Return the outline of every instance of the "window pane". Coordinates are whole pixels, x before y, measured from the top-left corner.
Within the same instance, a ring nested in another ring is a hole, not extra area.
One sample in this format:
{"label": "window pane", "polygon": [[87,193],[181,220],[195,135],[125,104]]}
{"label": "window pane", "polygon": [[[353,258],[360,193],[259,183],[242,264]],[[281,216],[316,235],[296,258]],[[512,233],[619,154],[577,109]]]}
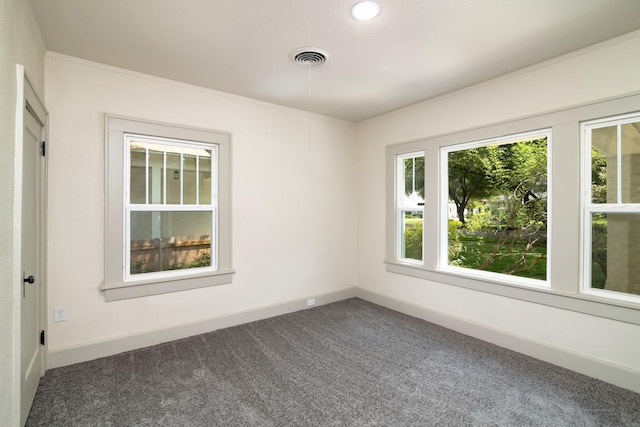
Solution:
{"label": "window pane", "polygon": [[414,156],[416,157],[400,158],[401,165],[404,179],[400,184],[399,192],[400,198],[399,203],[401,207],[416,207],[424,205],[424,156]]}
{"label": "window pane", "polygon": [[130,203],[135,204],[142,204],[146,203],[146,186],[147,182],[146,177],[146,146],[141,144],[132,143],[130,149]]}
{"label": "window pane", "polygon": [[200,180],[199,185],[199,204],[211,204],[211,183],[212,179],[211,170],[211,166],[212,150],[200,150],[199,163],[199,176]]}
{"label": "window pane", "polygon": [[164,180],[162,174],[164,170],[164,146],[153,144],[147,144],[149,155],[149,165],[151,180],[149,187],[149,203],[154,204],[163,204],[163,184]]}
{"label": "window pane", "polygon": [[621,192],[622,199],[622,203],[640,203],[640,122],[630,123],[621,125],[621,132],[622,160],[621,158],[622,170]]}
{"label": "window pane", "polygon": [[211,251],[212,217],[211,212],[145,212],[135,211],[130,214],[131,237],[130,248],[130,274],[135,274],[211,266]]}
{"label": "window pane", "polygon": [[175,147],[167,146],[166,161],[166,192],[167,204],[180,204],[181,178],[180,155],[180,147]]}
{"label": "window pane", "polygon": [[640,250],[640,213],[593,213],[591,217],[592,246],[591,253],[592,270],[591,277],[591,288],[602,289],[636,295],[640,295],[640,264],[637,260],[637,255]]}
{"label": "window pane", "polygon": [[591,168],[592,190],[592,203],[616,203],[617,201],[617,140],[617,126],[610,126],[592,130],[592,157]]}
{"label": "window pane", "polygon": [[184,181],[183,196],[183,204],[196,204],[196,160],[195,155],[185,153],[184,157],[183,166]]}
{"label": "window pane", "polygon": [[401,214],[401,250],[400,259],[410,259],[420,261],[423,259],[423,211],[403,211]]}
{"label": "window pane", "polygon": [[518,141],[511,143],[448,152],[448,260],[450,265],[466,268],[520,276],[535,279],[546,280],[547,187],[547,137]]}
{"label": "window pane", "polygon": [[593,129],[591,134],[592,140],[592,203],[640,203],[640,122]]}

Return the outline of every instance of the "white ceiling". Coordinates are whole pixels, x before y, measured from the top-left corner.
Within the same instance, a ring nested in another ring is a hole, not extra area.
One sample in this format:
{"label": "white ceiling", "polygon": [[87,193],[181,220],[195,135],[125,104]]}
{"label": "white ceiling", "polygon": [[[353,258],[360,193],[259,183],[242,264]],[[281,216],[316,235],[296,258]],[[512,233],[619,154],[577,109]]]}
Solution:
{"label": "white ceiling", "polygon": [[[495,77],[635,30],[640,29],[640,0],[378,0],[382,7],[382,13],[372,21],[356,21],[350,17],[349,9],[357,0],[31,0],[48,50],[89,60],[217,90],[315,112],[356,122]],[[305,45],[326,49],[331,55],[327,64],[311,68],[291,63],[288,56],[292,50]],[[311,84],[311,103],[308,97],[309,71]]]}

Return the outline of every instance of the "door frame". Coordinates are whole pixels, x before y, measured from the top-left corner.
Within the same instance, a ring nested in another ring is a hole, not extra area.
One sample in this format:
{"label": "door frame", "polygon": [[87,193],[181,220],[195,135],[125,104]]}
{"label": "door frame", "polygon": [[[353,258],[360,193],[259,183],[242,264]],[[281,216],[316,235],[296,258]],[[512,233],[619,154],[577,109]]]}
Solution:
{"label": "door frame", "polygon": [[[41,122],[43,126],[42,140],[46,142],[48,130],[48,112],[39,98],[25,73],[24,66],[17,63],[16,69],[17,87],[15,124],[14,159],[13,237],[13,313],[13,344],[14,354],[12,371],[13,375],[13,411],[14,425],[20,425],[22,388],[21,367],[21,327],[22,283],[23,277],[21,257],[22,251],[22,188],[25,111],[29,110],[35,118]],[[44,156],[40,164],[37,176],[38,182],[38,216],[37,245],[38,257],[37,270],[35,274],[38,279],[39,307],[38,306],[40,329],[47,335],[46,297],[47,277],[47,239],[47,186],[48,156]],[[43,375],[46,367],[46,359],[48,344],[46,339],[45,344],[42,348],[40,374]]]}

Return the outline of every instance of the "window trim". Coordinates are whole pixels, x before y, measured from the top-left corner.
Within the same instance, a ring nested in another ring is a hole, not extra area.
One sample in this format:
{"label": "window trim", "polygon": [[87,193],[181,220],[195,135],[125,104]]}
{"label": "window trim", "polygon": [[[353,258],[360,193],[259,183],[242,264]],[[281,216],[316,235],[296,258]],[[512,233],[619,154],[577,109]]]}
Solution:
{"label": "window trim", "polygon": [[[612,116],[621,115],[640,110],[640,92],[625,95],[488,125],[387,146],[385,152],[385,216],[385,262],[387,272],[405,275],[421,279],[597,316],[640,325],[640,304],[580,292],[583,265],[582,252],[583,240],[581,218],[582,207],[580,142],[580,123]],[[396,155],[418,151],[425,151],[425,200],[440,200],[441,174],[440,149],[444,147],[547,128],[551,129],[553,141],[549,157],[563,160],[552,163],[549,170],[549,190],[553,191],[549,212],[550,220],[548,224],[550,240],[548,251],[550,288],[523,286],[499,280],[471,275],[461,275],[454,272],[439,270],[437,262],[442,210],[438,204],[425,204],[423,230],[424,252],[424,265],[417,265],[399,261],[395,257],[394,250],[395,238],[395,178],[394,167]]]}
{"label": "window trim", "polygon": [[[231,283],[235,272],[232,267],[231,240],[231,134],[223,132],[105,114],[105,278],[102,288],[106,302]],[[171,139],[200,142],[218,145],[218,207],[216,213],[217,220],[218,268],[214,271],[185,271],[181,274],[162,277],[150,277],[125,282],[123,264],[125,247],[124,236],[124,181],[128,175],[125,170],[125,134],[136,134]]]}

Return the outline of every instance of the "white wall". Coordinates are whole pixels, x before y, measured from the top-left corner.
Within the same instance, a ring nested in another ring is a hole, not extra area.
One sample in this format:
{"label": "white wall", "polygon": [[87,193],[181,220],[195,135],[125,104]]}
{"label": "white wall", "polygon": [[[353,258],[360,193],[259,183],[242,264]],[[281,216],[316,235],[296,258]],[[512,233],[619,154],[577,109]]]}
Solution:
{"label": "white wall", "polygon": [[13,223],[15,133],[17,83],[16,76],[16,64],[24,65],[26,73],[38,94],[42,97],[44,86],[44,44],[28,1],[18,0],[0,0],[0,189],[0,265],[0,368],[0,420],[17,420],[19,416],[19,393],[15,390],[17,378],[19,374],[19,362],[14,359],[14,329],[18,326],[14,321],[19,301],[14,300],[15,289],[20,289],[13,276],[14,263],[19,262],[19,254],[14,254]]}
{"label": "white wall", "polygon": [[[310,296],[352,288],[356,285],[356,185],[355,126],[347,122],[156,78],[49,53],[46,58],[46,102],[50,112],[48,293],[49,349],[53,353],[221,316]],[[104,118],[106,113],[232,132],[233,266],[237,271],[234,284],[106,303],[100,291],[104,269]],[[51,314],[55,306],[66,306],[68,321],[53,323]],[[311,154],[308,139],[308,118],[312,120]]]}
{"label": "white wall", "polygon": [[640,91],[640,55],[640,31],[615,40],[509,75],[360,123],[357,130],[358,182],[358,287],[403,302],[415,304],[437,313],[538,343],[630,370],[640,375],[640,326],[620,322],[433,282],[416,279],[386,272],[383,264],[385,243],[384,200],[385,178],[384,158],[386,145],[414,140],[555,110],[606,98]]}

